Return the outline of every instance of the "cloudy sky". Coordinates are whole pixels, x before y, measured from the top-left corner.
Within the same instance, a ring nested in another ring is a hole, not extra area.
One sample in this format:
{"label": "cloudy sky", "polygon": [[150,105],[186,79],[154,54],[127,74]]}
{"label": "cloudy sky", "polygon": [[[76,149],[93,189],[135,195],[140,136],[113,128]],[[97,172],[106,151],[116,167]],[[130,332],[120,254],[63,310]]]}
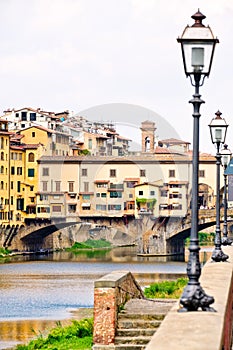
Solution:
{"label": "cloudy sky", "polygon": [[[185,25],[194,23],[191,17],[199,8],[207,17],[204,23],[210,25],[214,33],[221,41],[217,47],[210,77],[201,89],[202,98],[206,103],[201,106],[201,131],[200,148],[204,151],[215,152],[210,140],[208,125],[218,108],[230,125],[227,141],[233,151],[233,109],[232,105],[233,61],[233,1],[229,0],[18,0],[0,0],[0,35],[1,39],[0,56],[0,113],[8,108],[34,107],[56,112],[68,109],[75,114],[99,105],[123,103],[140,106],[154,112],[166,120],[177,132],[183,140],[192,142],[192,106],[188,103],[194,92],[189,80],[184,75],[180,48],[175,39],[181,35]],[[127,122],[134,123],[133,117],[129,116]]]}

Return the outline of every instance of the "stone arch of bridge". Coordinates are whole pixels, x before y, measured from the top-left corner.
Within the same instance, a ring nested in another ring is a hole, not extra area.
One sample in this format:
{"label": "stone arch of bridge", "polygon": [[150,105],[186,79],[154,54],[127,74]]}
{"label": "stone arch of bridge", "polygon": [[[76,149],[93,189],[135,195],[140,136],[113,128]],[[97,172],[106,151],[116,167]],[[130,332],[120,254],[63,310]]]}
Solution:
{"label": "stone arch of bridge", "polygon": [[65,222],[61,223],[51,224],[41,227],[37,229],[34,228],[34,230],[30,232],[26,232],[20,239],[23,241],[28,241],[35,240],[39,238],[44,238],[55,232],[67,227],[77,225],[92,225],[89,223],[80,222],[74,221],[76,222]]}
{"label": "stone arch of bridge", "polygon": [[[167,242],[172,242],[174,240],[181,239],[183,240],[189,237],[190,236],[191,226],[189,226],[182,230],[174,232],[173,233],[167,240]],[[201,231],[206,228],[208,228],[212,226],[216,225],[216,220],[214,220],[209,222],[203,223],[198,225],[198,230]]]}

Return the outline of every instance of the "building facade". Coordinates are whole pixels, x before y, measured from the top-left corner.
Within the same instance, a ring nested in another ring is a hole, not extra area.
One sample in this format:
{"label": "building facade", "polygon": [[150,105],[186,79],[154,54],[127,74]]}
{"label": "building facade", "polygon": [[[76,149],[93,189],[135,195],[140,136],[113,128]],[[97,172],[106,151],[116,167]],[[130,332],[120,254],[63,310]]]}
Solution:
{"label": "building facade", "polygon": [[[107,157],[42,157],[39,161],[39,190],[37,198],[38,205],[47,205],[45,217],[50,217],[52,221],[61,218],[65,221],[75,217],[81,219],[105,217],[116,217],[120,218],[130,216],[137,218],[141,215],[166,216],[184,217],[190,207],[192,165],[190,157],[186,155],[153,154],[149,157],[123,157],[119,158]],[[205,157],[199,161],[201,178],[209,189],[215,187],[215,178],[212,173],[215,167],[215,158]],[[209,191],[206,206],[214,203],[214,191]],[[38,198],[46,198],[46,202],[40,203]]]}
{"label": "building facade", "polygon": [[[29,126],[14,133],[8,131],[8,120],[0,119],[0,146],[1,150],[0,183],[0,225],[6,226],[19,225],[27,225],[32,222],[49,220],[58,221],[68,221],[87,220],[91,218],[122,218],[127,221],[127,217],[138,218],[148,215],[155,217],[182,217],[186,215],[190,205],[192,174],[192,154],[187,150],[188,144],[181,141],[175,140],[176,147],[169,148],[168,141],[165,147],[159,146],[148,152],[144,152],[137,156],[127,155],[128,139],[120,136],[112,130],[105,130],[106,136],[102,134],[103,146],[108,150],[102,156],[97,154],[86,156],[75,155],[71,146],[70,133],[49,129],[43,126]],[[214,207],[215,202],[216,175],[216,158],[208,154],[201,154],[199,168],[199,206],[206,208]],[[108,151],[112,153],[116,150],[116,155],[105,155]],[[86,134],[97,135],[89,130]],[[119,150],[124,150],[119,157]],[[101,149],[100,143],[96,149]]]}

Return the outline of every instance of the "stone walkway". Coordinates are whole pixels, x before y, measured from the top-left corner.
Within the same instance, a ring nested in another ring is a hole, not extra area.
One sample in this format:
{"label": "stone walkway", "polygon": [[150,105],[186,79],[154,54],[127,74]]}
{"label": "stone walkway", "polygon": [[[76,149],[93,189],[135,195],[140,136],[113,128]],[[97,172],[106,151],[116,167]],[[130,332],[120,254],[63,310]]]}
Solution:
{"label": "stone walkway", "polygon": [[177,300],[178,299],[130,299],[125,305],[124,310],[129,312],[133,314],[133,313],[140,314],[167,314],[167,313],[171,308]]}

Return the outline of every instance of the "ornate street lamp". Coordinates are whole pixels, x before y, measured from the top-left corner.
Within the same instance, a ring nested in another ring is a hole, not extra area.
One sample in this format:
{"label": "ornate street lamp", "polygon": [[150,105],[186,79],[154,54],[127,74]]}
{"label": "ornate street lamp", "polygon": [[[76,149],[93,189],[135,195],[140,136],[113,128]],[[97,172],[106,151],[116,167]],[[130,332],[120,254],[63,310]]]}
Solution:
{"label": "ornate street lamp", "polygon": [[224,217],[223,232],[223,236],[221,241],[222,245],[230,245],[232,244],[232,240],[228,237],[227,215],[228,201],[227,195],[228,193],[227,189],[228,187],[226,169],[231,159],[232,154],[230,150],[228,149],[228,145],[225,144],[223,150],[221,151],[222,163],[224,170]]}
{"label": "ornate street lamp", "polygon": [[193,104],[193,146],[192,169],[192,187],[191,210],[191,229],[189,251],[189,258],[187,266],[187,273],[189,280],[187,285],[184,290],[180,300],[182,307],[179,311],[196,311],[199,307],[204,311],[215,311],[209,305],[214,302],[214,298],[206,294],[200,285],[199,278],[201,274],[201,268],[199,256],[198,223],[198,186],[199,164],[199,129],[200,105],[205,102],[200,99],[199,87],[203,85],[205,77],[209,76],[212,64],[215,46],[219,42],[217,38],[214,38],[213,34],[209,26],[206,27],[202,22],[206,17],[199,11],[192,16],[195,22],[192,26],[186,26],[181,37],[177,40],[181,45],[184,68],[186,76],[190,77],[191,83],[195,88],[195,93],[192,100],[189,102]]}
{"label": "ornate street lamp", "polygon": [[221,160],[220,145],[225,143],[226,134],[228,126],[224,118],[220,118],[222,113],[219,110],[216,114],[216,117],[212,119],[211,123],[209,124],[212,143],[216,145],[217,150],[216,157],[216,220],[215,243],[215,248],[212,254],[212,259],[217,262],[224,261],[228,260],[228,255],[224,254],[221,248],[221,241],[220,218],[220,170]]}

